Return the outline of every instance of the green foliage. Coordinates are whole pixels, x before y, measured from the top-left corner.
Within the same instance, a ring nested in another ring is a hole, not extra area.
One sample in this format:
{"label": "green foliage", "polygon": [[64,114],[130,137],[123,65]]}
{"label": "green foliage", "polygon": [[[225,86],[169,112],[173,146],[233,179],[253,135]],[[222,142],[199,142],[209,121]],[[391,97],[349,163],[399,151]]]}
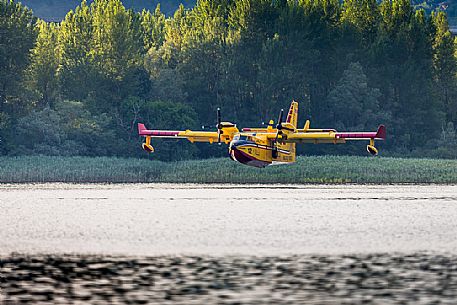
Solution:
{"label": "green foliage", "polygon": [[29,63],[29,51],[33,46],[36,38],[35,25],[36,20],[32,15],[32,11],[15,1],[11,0],[0,0],[0,113],[8,110],[13,113],[17,106],[18,100],[21,95],[21,82],[23,79],[23,72]]}
{"label": "green foliage", "polygon": [[61,155],[65,156],[82,155],[110,155],[113,153],[109,148],[115,139],[114,133],[109,129],[112,123],[110,118],[105,114],[94,117],[88,112],[80,102],[75,102],[65,101],[56,105],[55,109],[52,109],[48,106],[39,111],[33,111],[28,115],[19,120],[15,129],[15,133],[18,140],[18,145],[14,152],[16,154],[41,155]]}
{"label": "green foliage", "polygon": [[161,12],[159,3],[153,13],[147,10],[143,10],[141,14],[141,21],[142,31],[144,42],[144,46],[146,51],[152,48],[157,49],[162,45],[165,39],[165,15]]}
{"label": "green foliage", "polygon": [[49,24],[43,21],[39,21],[37,25],[38,31],[38,36],[35,45],[31,53],[31,62],[27,72],[27,76],[30,80],[30,86],[32,90],[38,93],[39,105],[42,106],[49,106],[53,104],[57,94],[57,69],[58,65],[57,46],[57,35],[58,27],[52,23]]}
{"label": "green foliage", "polygon": [[335,122],[335,127],[341,130],[367,130],[377,128],[377,122],[384,122],[388,119],[388,115],[380,112],[379,101],[381,94],[379,90],[368,86],[368,81],[367,77],[364,73],[362,66],[358,63],[351,63],[348,68],[343,72],[343,76],[329,94],[327,104],[329,108],[329,113],[333,116],[327,120],[330,122]]}
{"label": "green foliage", "polygon": [[[186,104],[173,102],[150,101],[146,102],[138,101],[134,101],[130,105],[130,109],[138,109],[139,114],[138,119],[146,124],[151,128],[155,129],[182,130],[198,128],[197,115],[193,109]],[[192,144],[187,141],[168,139],[153,139],[152,144],[157,147],[157,153],[154,154],[154,159],[163,160],[176,160],[191,159],[197,156],[197,148]],[[134,124],[132,129],[136,129],[136,124]]]}
{"label": "green foliage", "polygon": [[432,43],[433,51],[433,56],[434,78],[436,84],[435,91],[438,101],[442,104],[443,110],[446,114],[446,121],[455,121],[457,118],[457,104],[456,100],[457,96],[457,90],[455,82],[455,77],[457,74],[457,63],[455,59],[454,54],[456,51],[454,39],[449,31],[448,23],[444,13],[433,14],[431,21],[434,27],[434,35]]}
{"label": "green foliage", "polygon": [[343,4],[343,10],[341,18],[342,22],[346,23],[354,27],[354,32],[356,35],[360,35],[359,39],[362,44],[368,44],[373,42],[376,37],[380,22],[380,17],[377,0],[346,0]]}
{"label": "green foliage", "polygon": [[92,47],[89,55],[93,58],[94,63],[101,73],[107,76],[121,81],[125,76],[129,67],[140,64],[142,42],[135,40],[138,38],[135,32],[135,16],[127,11],[120,0],[96,0],[91,7],[92,19]]}
{"label": "green foliage", "polygon": [[[58,25],[41,21],[36,23],[29,10],[16,2],[0,0],[0,69],[0,154],[29,154],[146,156],[139,147],[136,124],[141,121],[156,129],[184,129],[215,124],[215,109],[221,106],[224,120],[236,122],[239,127],[257,125],[277,116],[279,109],[286,108],[292,99],[300,101],[300,126],[307,119],[312,119],[312,126],[333,127],[340,129],[372,129],[382,122],[388,125],[389,137],[383,148],[391,154],[430,155],[453,156],[454,147],[443,139],[442,129],[450,135],[450,124],[457,124],[456,83],[457,66],[455,45],[444,13],[427,14],[422,10],[415,11],[408,0],[347,0],[341,3],[337,0],[280,0],[199,0],[191,10],[182,5],[169,17],[162,11],[163,5],[139,12],[127,9],[120,0],[85,0]],[[220,156],[226,152],[224,147],[175,142],[158,141],[156,158],[178,160],[186,158]],[[307,153],[336,153],[336,148],[327,146],[307,146]],[[359,146],[337,147],[339,153],[353,153],[360,151]]]}
{"label": "green foliage", "polygon": [[[47,107],[40,111],[33,111],[27,116],[19,120],[16,131],[19,141],[18,149],[22,152],[31,154],[35,153],[37,154],[58,155],[66,139],[64,132],[60,127],[61,123],[61,118],[55,110],[54,110]],[[64,148],[68,150],[68,147]]]}
{"label": "green foliage", "polygon": [[327,183],[337,184],[356,183],[457,183],[457,160],[418,159],[384,158],[330,156],[322,157],[299,157],[296,164],[284,166],[274,166],[263,169],[242,166],[233,161],[226,159],[214,159],[195,161],[165,162],[135,159],[128,159],[99,157],[95,158],[79,157],[0,157],[0,183],[20,182],[25,183],[37,182],[98,183],[130,183],[134,182],[147,183],[232,183],[252,184],[262,183],[305,184],[314,183],[318,184]]}
{"label": "green foliage", "polygon": [[76,8],[75,12],[71,11],[66,15],[65,19],[61,22],[58,34],[59,64],[58,74],[60,87],[60,90],[64,98],[80,100],[87,98],[88,94],[95,89],[94,85],[95,81],[95,69],[89,56],[92,46],[92,17],[90,9],[85,0],[82,0],[81,5]]}

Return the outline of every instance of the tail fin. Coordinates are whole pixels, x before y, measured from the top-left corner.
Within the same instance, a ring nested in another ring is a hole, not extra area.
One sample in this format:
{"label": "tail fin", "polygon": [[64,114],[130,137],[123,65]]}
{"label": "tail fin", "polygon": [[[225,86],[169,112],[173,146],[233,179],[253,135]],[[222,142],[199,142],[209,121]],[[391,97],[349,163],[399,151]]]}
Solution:
{"label": "tail fin", "polygon": [[291,124],[296,128],[297,128],[298,116],[298,102],[294,100],[293,100],[290,107],[286,121],[286,122]]}

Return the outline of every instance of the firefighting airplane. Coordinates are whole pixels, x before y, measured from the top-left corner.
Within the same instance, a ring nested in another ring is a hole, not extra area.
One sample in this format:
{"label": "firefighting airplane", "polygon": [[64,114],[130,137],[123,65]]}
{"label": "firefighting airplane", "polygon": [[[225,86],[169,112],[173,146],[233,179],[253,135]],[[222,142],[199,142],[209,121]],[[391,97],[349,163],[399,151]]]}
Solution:
{"label": "firefighting airplane", "polygon": [[192,142],[224,143],[229,145],[229,154],[232,160],[251,166],[262,168],[274,164],[286,164],[296,162],[296,143],[310,143],[319,144],[323,143],[340,144],[350,140],[368,140],[367,151],[372,155],[378,155],[378,150],[375,146],[375,140],[384,140],[386,136],[386,128],[381,124],[376,132],[338,132],[333,129],[312,129],[308,119],[302,129],[297,129],[298,111],[298,102],[292,101],[285,123],[283,120],[283,108],[280,113],[277,125],[273,127],[274,122],[270,121],[267,128],[243,128],[241,133],[234,123],[221,121],[220,108],[217,109],[217,131],[190,131],[148,130],[143,123],[138,123],[138,131],[140,136],[144,136],[146,140],[142,146],[145,151],[152,153],[154,149],[151,144],[151,138],[184,138]]}

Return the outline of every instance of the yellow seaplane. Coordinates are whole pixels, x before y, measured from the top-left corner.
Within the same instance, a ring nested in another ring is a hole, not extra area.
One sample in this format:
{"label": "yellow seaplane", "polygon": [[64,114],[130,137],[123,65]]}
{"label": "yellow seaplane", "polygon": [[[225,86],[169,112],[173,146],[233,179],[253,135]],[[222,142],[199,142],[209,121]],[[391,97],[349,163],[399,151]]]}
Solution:
{"label": "yellow seaplane", "polygon": [[367,151],[374,156],[378,154],[378,150],[375,146],[375,140],[386,140],[386,128],[381,124],[376,132],[339,132],[333,129],[316,129],[310,128],[310,123],[308,119],[302,129],[297,128],[298,114],[298,102],[292,101],[286,120],[283,121],[284,109],[281,110],[276,126],[272,120],[266,128],[243,128],[240,132],[235,124],[221,121],[221,113],[218,107],[217,112],[217,131],[188,131],[148,130],[142,122],[138,124],[139,135],[145,137],[145,143],[141,144],[145,151],[152,153],[154,149],[151,143],[151,138],[161,138],[186,139],[193,143],[196,142],[223,143],[227,145],[231,159],[247,165],[262,168],[274,164],[286,164],[296,162],[296,143],[310,143],[319,144],[323,143],[342,144],[352,140],[368,140]]}

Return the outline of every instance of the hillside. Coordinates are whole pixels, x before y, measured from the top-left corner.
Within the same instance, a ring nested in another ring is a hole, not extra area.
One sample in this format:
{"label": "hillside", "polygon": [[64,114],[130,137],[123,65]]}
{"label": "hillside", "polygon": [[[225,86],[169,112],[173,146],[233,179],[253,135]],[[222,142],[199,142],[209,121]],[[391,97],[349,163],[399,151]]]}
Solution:
{"label": "hillside", "polygon": [[[51,0],[22,0],[21,2],[33,10],[36,16],[37,16],[48,21],[58,21],[62,20],[68,11],[80,4],[80,0],[69,0],[65,1]],[[196,0],[123,0],[125,7],[132,8],[138,11],[144,9],[153,10],[160,3],[163,12],[168,15],[172,14],[182,2],[186,7],[190,7],[195,4]],[[425,1],[419,0],[412,0],[411,3],[416,9],[424,9],[429,14],[433,11],[446,11],[446,12],[450,18],[450,23],[453,24],[457,23],[456,21],[457,11],[457,1],[453,0],[444,1],[430,0]],[[92,2],[94,0],[88,0],[88,2]]]}
{"label": "hillside", "polygon": [[[36,16],[48,21],[58,21],[62,20],[68,11],[73,9],[78,6],[81,2],[80,0],[69,0],[65,1],[53,0],[22,0],[21,2],[33,10]],[[132,8],[138,11],[143,9],[154,10],[158,3],[160,3],[162,11],[168,15],[173,13],[181,2],[187,7],[192,6],[195,2],[195,0],[123,0],[124,5],[129,8]],[[94,0],[88,0],[88,2],[92,2]]]}
{"label": "hillside", "polygon": [[415,9],[424,9],[427,14],[438,11],[444,11],[448,15],[449,23],[455,26],[457,22],[457,0],[450,0],[446,1],[440,0],[428,0],[424,1],[420,0],[412,0],[411,2]]}

